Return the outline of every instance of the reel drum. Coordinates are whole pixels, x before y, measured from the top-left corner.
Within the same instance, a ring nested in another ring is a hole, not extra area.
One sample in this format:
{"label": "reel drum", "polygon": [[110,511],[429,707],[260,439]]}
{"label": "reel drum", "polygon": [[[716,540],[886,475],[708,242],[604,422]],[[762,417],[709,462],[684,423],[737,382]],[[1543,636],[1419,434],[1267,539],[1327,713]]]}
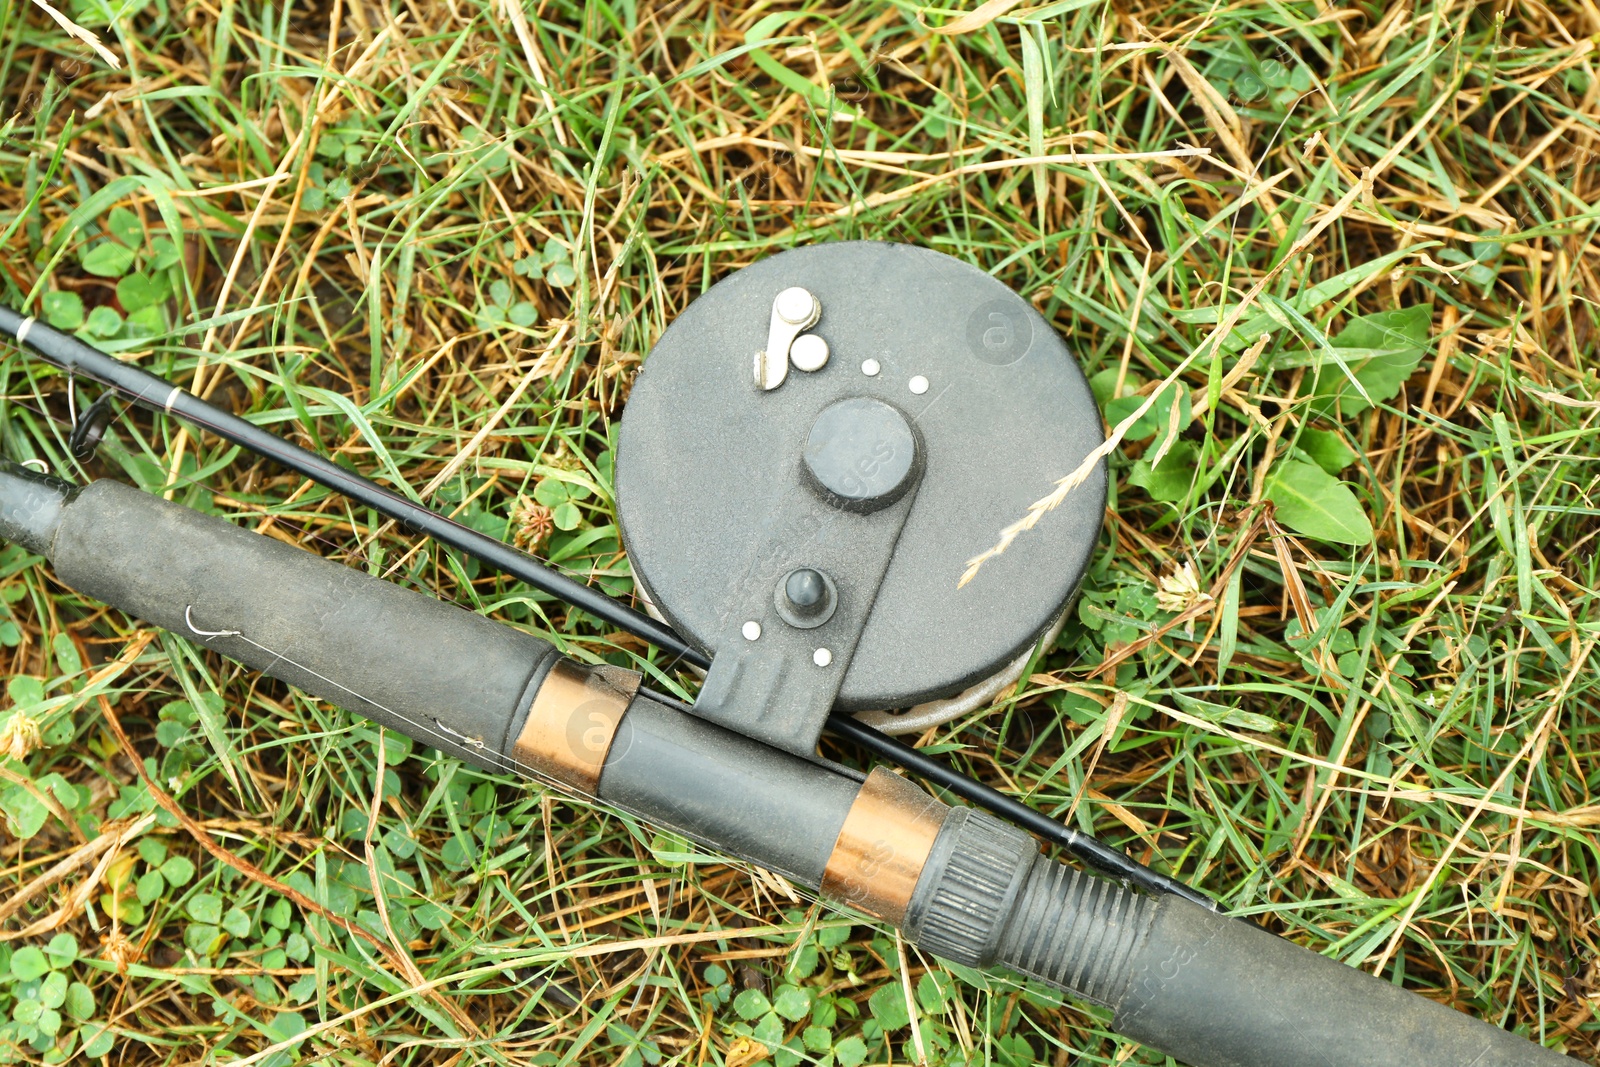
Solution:
{"label": "reel drum", "polygon": [[1068,346],[1025,300],[977,268],[927,249],[872,241],[808,246],[767,258],[716,283],[671,324],[649,355],[628,399],[617,442],[616,491],[619,524],[637,579],[667,621],[714,660],[696,710],[776,745],[809,755],[828,711],[904,708],[956,695],[1009,666],[1058,620],[1079,584],[1098,537],[1107,486],[1103,464],[1065,505],[958,588],[966,563],[1103,441],[1099,409]]}

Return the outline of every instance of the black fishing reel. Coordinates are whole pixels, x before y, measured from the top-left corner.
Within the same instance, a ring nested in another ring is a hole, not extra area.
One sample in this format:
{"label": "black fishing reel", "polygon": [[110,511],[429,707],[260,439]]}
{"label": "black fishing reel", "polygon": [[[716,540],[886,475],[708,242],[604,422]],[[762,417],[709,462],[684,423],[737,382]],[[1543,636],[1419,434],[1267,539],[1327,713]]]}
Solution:
{"label": "black fishing reel", "polygon": [[[640,672],[569,658],[539,638],[108,479],[77,486],[0,461],[0,538],[48,559],[63,584],[464,761],[578,792],[815,888],[825,899],[897,927],[910,944],[965,967],[1004,967],[1109,1009],[1116,1030],[1198,1067],[1269,1067],[1314,1062],[1336,1067],[1557,1067],[1568,1059],[1226,916],[1203,893],[840,712],[928,707],[1016,669],[1069,604],[1096,542],[1106,486],[1101,466],[1042,524],[971,576],[971,563],[1062,474],[1079,469],[1101,443],[1099,414],[1067,346],[1023,300],[978,270],[929,250],[853,242],[786,252],[730,276],[691,306],[662,337],[635,386],[620,431],[616,487],[623,530],[638,578],[670,627],[142,370],[4,307],[0,329],[46,361],[109,385],[123,399],[188,420],[641,637],[668,654],[649,668],[706,667],[701,697],[691,708],[651,692]],[[814,758],[822,727],[987,810],[951,804],[880,764],[864,774]],[[1099,876],[1058,863],[1040,844],[1056,844]]]}
{"label": "black fishing reel", "polygon": [[1074,356],[1053,328],[1021,296],[969,264],[926,249],[871,241],[812,245],[764,259],[713,286],[674,321],[651,352],[626,404],[617,445],[617,513],[636,578],[661,617],[713,658],[695,712],[787,751],[810,756],[831,709],[870,713],[883,729],[920,729],[973,708],[1020,673],[1038,640],[1057,624],[1075,593],[1097,541],[1106,494],[1103,464],[1059,511],[958,589],[970,561],[1103,441],[1099,411]]}

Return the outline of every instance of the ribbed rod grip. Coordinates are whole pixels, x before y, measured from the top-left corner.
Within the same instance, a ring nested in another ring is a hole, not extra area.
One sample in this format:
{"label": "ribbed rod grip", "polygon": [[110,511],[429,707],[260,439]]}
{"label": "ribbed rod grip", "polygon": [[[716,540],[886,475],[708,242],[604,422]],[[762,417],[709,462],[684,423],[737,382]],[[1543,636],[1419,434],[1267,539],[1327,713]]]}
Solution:
{"label": "ribbed rod grip", "polygon": [[1034,839],[980,811],[951,809],[907,911],[906,933],[921,946],[970,966],[1003,966],[1115,1011],[1113,1028],[1192,1067],[1573,1067],[1573,1060],[1241,921],[1170,895],[1148,896],[1042,857]]}

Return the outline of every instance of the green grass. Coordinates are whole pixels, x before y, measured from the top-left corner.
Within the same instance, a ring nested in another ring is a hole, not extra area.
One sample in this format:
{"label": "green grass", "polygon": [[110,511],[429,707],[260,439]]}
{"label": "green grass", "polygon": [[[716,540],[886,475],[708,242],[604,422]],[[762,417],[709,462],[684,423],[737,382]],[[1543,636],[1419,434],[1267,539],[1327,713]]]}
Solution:
{"label": "green grass", "polygon": [[[1275,4],[1027,4],[967,34],[935,34],[956,12],[908,3],[780,8],[551,0],[527,11],[526,43],[500,3],[62,3],[125,61],[115,71],[22,0],[0,9],[0,298],[48,316],[356,468],[420,492],[476,442],[427,499],[621,595],[633,588],[613,521],[608,448],[633,372],[665,325],[705,287],[742,265],[795,243],[859,237],[917,242],[981,265],[1028,297],[1075,345],[1115,423],[1178,375],[1115,453],[1104,540],[1073,621],[1013,698],[924,739],[970,771],[1119,843],[1304,943],[1594,1062],[1600,1047],[1600,788],[1597,260],[1600,106],[1593,8]],[[434,758],[406,742],[374,729],[70,593],[35,559],[0,548],[0,715],[36,718],[43,746],[1,764],[1,1012],[54,1063],[95,1039],[122,1065],[238,1061],[302,1037],[256,1063],[748,1064],[773,1041],[779,1062],[1165,1063],[1110,1034],[1105,1018],[1006,979],[964,974],[612,813]],[[140,413],[124,414],[87,470],[66,453],[69,382],[8,348],[0,358],[0,451],[76,477],[114,476],[557,639],[576,655],[638,665],[642,649],[249,456]],[[1198,573],[1191,628],[1159,605],[1156,584],[1188,560]],[[186,823],[157,805],[107,724],[102,695]],[[1031,163],[1041,154],[1165,152],[1190,145],[1206,157]],[[371,927],[391,955],[329,923],[310,901]]]}

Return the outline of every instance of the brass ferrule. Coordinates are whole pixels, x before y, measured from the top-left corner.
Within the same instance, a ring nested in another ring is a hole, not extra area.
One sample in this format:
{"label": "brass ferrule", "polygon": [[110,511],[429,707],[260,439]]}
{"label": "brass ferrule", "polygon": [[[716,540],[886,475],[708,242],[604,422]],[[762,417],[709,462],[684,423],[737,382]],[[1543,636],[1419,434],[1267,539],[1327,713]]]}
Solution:
{"label": "brass ferrule", "polygon": [[642,677],[637,673],[609,665],[585,666],[561,657],[553,664],[534,697],[523,726],[514,743],[511,755],[519,764],[591,796],[596,796],[602,771],[619,724],[637,691]]}
{"label": "brass ferrule", "polygon": [[852,804],[825,869],[820,889],[827,898],[897,926],[902,926],[913,892],[950,808],[904,778],[880,767],[872,770]]}

